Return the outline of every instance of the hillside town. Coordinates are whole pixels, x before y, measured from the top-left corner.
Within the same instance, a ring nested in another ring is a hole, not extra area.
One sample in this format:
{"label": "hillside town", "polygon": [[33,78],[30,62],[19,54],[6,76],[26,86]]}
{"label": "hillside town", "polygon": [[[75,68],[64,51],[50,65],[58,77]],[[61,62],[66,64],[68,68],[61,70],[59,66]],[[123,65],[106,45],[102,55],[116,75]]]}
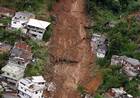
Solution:
{"label": "hillside town", "polygon": [[[127,2],[126,4],[120,0],[104,0],[95,0],[97,1],[87,0],[87,6],[83,7],[85,0],[52,0],[51,3],[47,0],[48,5],[41,4],[41,1],[38,2],[30,2],[30,0],[25,0],[25,4],[19,0],[15,3],[18,8],[14,8],[0,5],[0,98],[140,98],[140,45],[139,34],[136,33],[140,31],[139,27],[140,13],[137,13],[137,8],[134,10],[135,14],[126,12],[123,9],[131,3]],[[133,8],[137,1],[135,0],[133,6],[128,6],[129,9]],[[37,4],[40,2],[41,8]],[[46,6],[50,7],[46,11]],[[89,14],[90,19],[86,19]],[[97,16],[92,14],[94,11]],[[32,4],[36,5],[34,8]],[[35,9],[39,9],[36,12]],[[127,13],[127,16],[123,15]],[[43,14],[41,10],[43,10]],[[48,14],[44,14],[44,12]]]}
{"label": "hillside town", "polygon": [[[6,62],[5,67],[4,65],[1,69],[0,82],[0,91],[4,91],[5,92],[2,98],[12,98],[13,95],[13,98],[44,98],[43,92],[48,89],[50,92],[53,88],[54,90],[53,84],[46,81],[43,76],[37,76],[25,77],[25,71],[27,66],[32,66],[29,64],[33,63],[35,58],[33,52],[32,54],[32,49],[30,45],[28,45],[25,41],[21,40],[15,42],[13,47],[5,42],[1,42],[0,45],[0,52],[1,54],[8,53],[9,55],[8,59]],[[7,8],[1,7],[0,8],[0,18],[3,19],[9,17],[7,18],[11,18],[11,22],[6,25],[1,23],[0,22],[2,29],[4,25],[6,27],[3,29],[11,30],[20,29],[23,34],[34,40],[42,40],[44,34],[50,24],[51,23],[46,21],[35,19],[35,15],[29,12],[24,11],[18,12],[14,12],[16,11]],[[5,94],[10,94],[9,97]]]}

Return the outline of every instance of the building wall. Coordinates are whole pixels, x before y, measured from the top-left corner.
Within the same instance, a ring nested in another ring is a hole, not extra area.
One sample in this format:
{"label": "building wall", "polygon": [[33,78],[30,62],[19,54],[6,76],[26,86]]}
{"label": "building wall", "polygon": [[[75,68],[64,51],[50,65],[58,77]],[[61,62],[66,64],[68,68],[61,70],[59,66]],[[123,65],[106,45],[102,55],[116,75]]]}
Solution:
{"label": "building wall", "polygon": [[[28,28],[27,26],[28,30],[27,34],[31,35],[33,38],[37,39],[42,40],[45,30],[46,29],[41,29],[34,27],[32,27],[28,26]],[[36,37],[34,36],[32,35],[36,35]]]}
{"label": "building wall", "polygon": [[22,78],[23,78],[24,74],[23,72],[19,72],[17,75],[17,73],[15,74],[8,72],[5,71],[2,75],[8,78],[9,78],[13,79],[18,80]]}
{"label": "building wall", "polygon": [[[31,97],[26,97],[27,95],[32,97],[30,98],[43,98],[41,97],[43,94],[43,90],[37,91],[33,91],[35,92],[30,91],[28,87],[23,85],[20,83],[18,85],[19,95],[23,97],[20,98],[29,98]],[[23,93],[20,93],[21,92]]]}

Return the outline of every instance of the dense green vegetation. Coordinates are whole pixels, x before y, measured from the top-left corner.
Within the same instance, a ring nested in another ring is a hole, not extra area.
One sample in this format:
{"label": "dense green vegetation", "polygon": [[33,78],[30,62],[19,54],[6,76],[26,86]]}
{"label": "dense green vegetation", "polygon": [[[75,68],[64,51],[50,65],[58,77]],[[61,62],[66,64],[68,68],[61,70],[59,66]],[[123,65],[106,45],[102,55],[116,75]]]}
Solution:
{"label": "dense green vegetation", "polygon": [[[139,25],[140,27],[140,21],[135,17],[129,17],[131,14],[136,12],[140,10],[140,1],[138,0],[87,0],[87,12],[89,16],[90,16],[92,21],[94,21],[94,25],[90,28],[91,33],[97,33],[106,35],[109,41],[109,45],[108,50],[106,57],[107,58],[101,59],[97,59],[96,61],[100,71],[102,72],[103,76],[103,82],[97,92],[96,98],[102,98],[101,94],[105,92],[109,89],[113,87],[125,87],[126,91],[136,97],[136,96],[140,96],[140,89],[139,91],[138,86],[140,83],[140,79],[139,77],[133,78],[135,79],[130,80],[122,73],[121,72],[121,67],[119,66],[110,66],[110,60],[113,54],[114,55],[124,55],[135,58],[139,60],[140,60],[140,54],[139,47],[140,39],[139,41],[140,34],[140,30]],[[114,26],[112,27],[108,26],[107,22],[108,23],[112,23]]]}
{"label": "dense green vegetation", "polygon": [[1,0],[0,2],[0,6],[8,7],[14,9],[18,10],[18,11],[22,10],[20,11],[24,10],[34,12],[38,13],[36,12],[44,11],[45,5],[48,9],[48,11],[51,11],[53,6],[58,0],[13,0],[15,1],[11,0]]}
{"label": "dense green vegetation", "polygon": [[51,11],[53,7],[54,4],[60,0],[47,0],[47,3],[48,11]]}
{"label": "dense green vegetation", "polygon": [[34,11],[39,11],[40,9],[40,8],[44,2],[44,0],[13,0],[15,1],[11,0],[1,0],[0,2],[0,6],[9,7],[10,8],[14,8],[18,10]]}
{"label": "dense green vegetation", "polygon": [[46,47],[45,48],[42,42],[39,42],[31,40],[27,40],[27,42],[32,48],[32,53],[33,51],[35,61],[31,64],[32,65],[27,66],[27,68],[25,72],[25,76],[30,76],[41,75],[42,74],[44,69],[44,65],[48,63],[48,51]]}
{"label": "dense green vegetation", "polygon": [[[7,53],[4,53],[0,54],[0,69],[3,67],[4,67],[9,57],[9,54]],[[1,70],[0,71],[0,75],[2,73]]]}
{"label": "dense green vegetation", "polygon": [[0,24],[1,23],[5,25],[8,25],[11,21],[11,19],[7,17],[3,18],[1,18],[0,20]]}
{"label": "dense green vegetation", "polygon": [[18,41],[16,40],[21,39],[21,35],[22,35],[20,30],[8,30],[0,29],[0,40],[1,42],[5,42],[9,44],[14,45],[15,41]]}

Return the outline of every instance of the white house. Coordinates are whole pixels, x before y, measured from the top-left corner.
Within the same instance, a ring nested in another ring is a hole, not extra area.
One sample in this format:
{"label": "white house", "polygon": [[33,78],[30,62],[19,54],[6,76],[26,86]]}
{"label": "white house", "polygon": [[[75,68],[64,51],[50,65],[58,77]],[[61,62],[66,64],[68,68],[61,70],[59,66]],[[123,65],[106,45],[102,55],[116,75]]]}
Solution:
{"label": "white house", "polygon": [[11,23],[11,27],[16,29],[20,29],[26,26],[26,25],[30,18],[35,18],[35,15],[31,13],[27,12],[16,12],[14,17],[12,19]]}
{"label": "white house", "polygon": [[106,37],[98,34],[93,34],[91,41],[91,43],[92,51],[95,52],[97,57],[100,58],[104,58],[106,54],[107,50],[107,39],[105,38]]}
{"label": "white house", "polygon": [[19,65],[11,62],[7,62],[9,63],[6,65],[1,69],[3,73],[2,72],[2,77],[7,81],[11,83],[16,84],[16,82],[22,78],[23,78],[24,74],[24,71],[25,69]]}
{"label": "white house", "polygon": [[27,24],[27,36],[28,34],[31,38],[35,39],[42,40],[42,39],[47,27],[51,24],[50,23],[45,21],[34,19],[30,19],[28,23]]}
{"label": "white house", "polygon": [[121,56],[113,55],[111,59],[111,65],[122,65],[122,69],[125,74],[130,77],[134,77],[138,75],[140,75],[140,61],[136,59],[127,57],[125,56]]}
{"label": "white house", "polygon": [[22,98],[43,98],[43,92],[46,88],[45,84],[46,82],[42,76],[33,76],[31,77],[25,78],[18,81],[17,87],[18,91],[18,95]]}

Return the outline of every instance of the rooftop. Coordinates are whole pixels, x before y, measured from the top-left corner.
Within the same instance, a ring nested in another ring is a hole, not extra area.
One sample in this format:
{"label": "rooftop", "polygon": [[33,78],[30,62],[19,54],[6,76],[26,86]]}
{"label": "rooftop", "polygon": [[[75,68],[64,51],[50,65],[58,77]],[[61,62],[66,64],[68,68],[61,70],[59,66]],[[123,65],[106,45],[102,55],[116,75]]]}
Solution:
{"label": "rooftop", "polygon": [[23,42],[18,42],[16,43],[15,44],[15,45],[13,49],[11,51],[10,61],[11,60],[15,61],[14,60],[14,59],[23,60],[25,64],[26,63],[29,62],[32,58],[32,56],[31,47],[25,43]]}
{"label": "rooftop", "polygon": [[115,59],[120,60],[118,59],[123,60],[124,60],[131,64],[135,66],[140,65],[140,61],[136,59],[125,56],[122,56],[114,55],[113,54],[112,59]]}
{"label": "rooftop", "polygon": [[22,12],[16,12],[15,16],[14,17],[15,20],[28,20],[30,18],[35,18],[35,15],[29,12],[24,11]]}
{"label": "rooftop", "polygon": [[131,58],[127,58],[126,61],[135,66],[140,65],[140,64],[139,60]]}
{"label": "rooftop", "polygon": [[36,83],[39,82],[45,82],[44,78],[41,76],[32,76],[32,81]]}
{"label": "rooftop", "polygon": [[22,49],[27,51],[31,51],[31,47],[27,44],[24,42],[16,42],[14,47],[20,49]]}
{"label": "rooftop", "polygon": [[50,24],[50,23],[45,21],[34,19],[30,19],[28,23],[26,24],[28,25],[36,27],[43,29],[46,29]]}
{"label": "rooftop", "polygon": [[14,74],[19,74],[19,72],[22,73],[20,72],[24,72],[24,67],[23,69],[20,65],[10,62],[8,62],[8,64],[2,68],[2,71]]}

